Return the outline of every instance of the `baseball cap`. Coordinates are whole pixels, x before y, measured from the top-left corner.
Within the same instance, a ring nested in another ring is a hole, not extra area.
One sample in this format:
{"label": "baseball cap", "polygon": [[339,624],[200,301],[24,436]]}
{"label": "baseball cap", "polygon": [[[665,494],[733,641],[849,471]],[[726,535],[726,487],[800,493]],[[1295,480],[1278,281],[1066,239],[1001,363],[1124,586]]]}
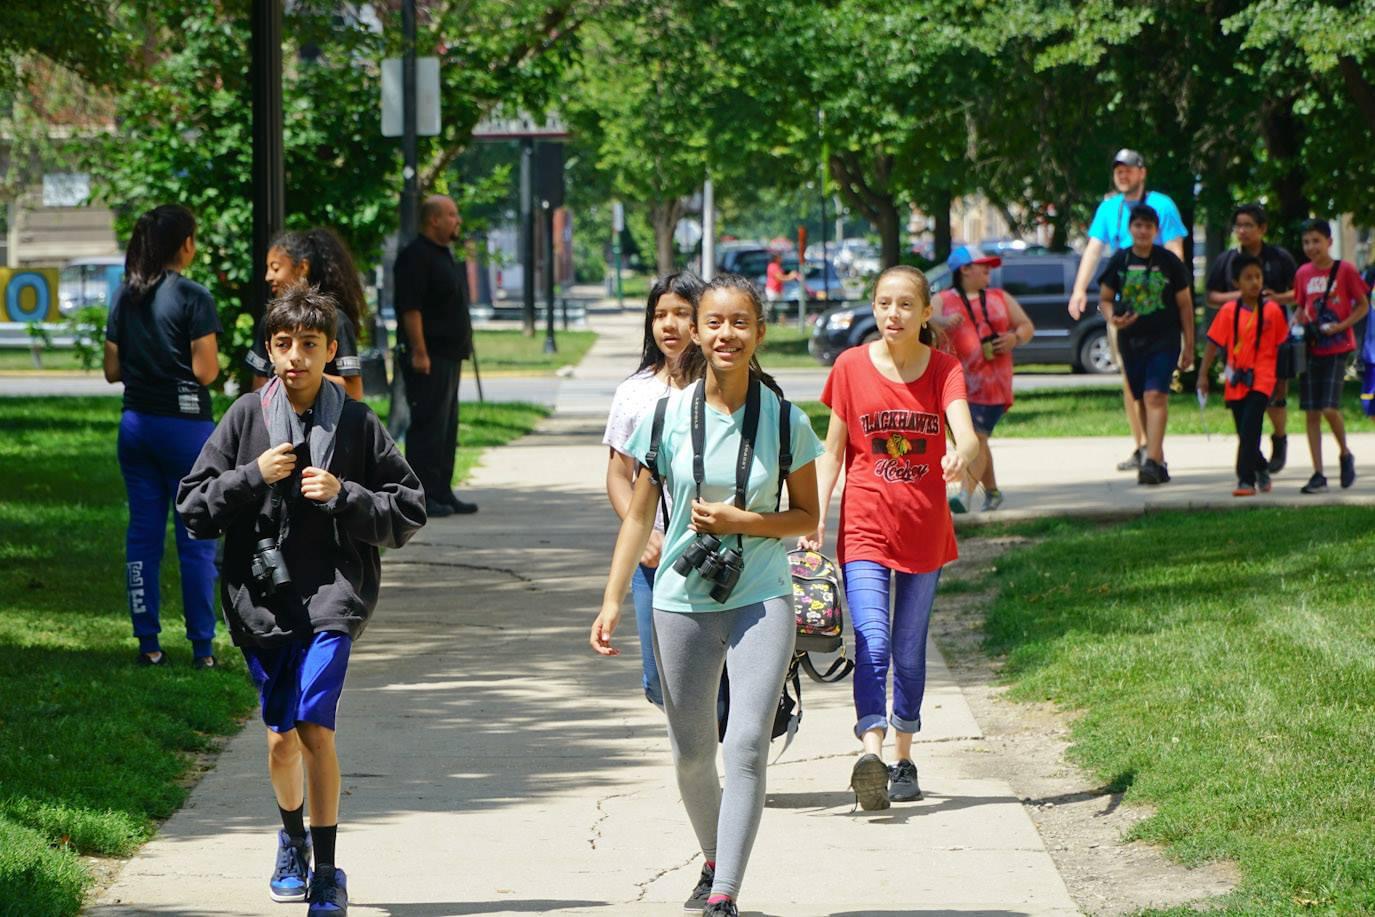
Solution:
{"label": "baseball cap", "polygon": [[966,245],[954,248],[947,260],[947,265],[952,272],[970,264],[984,264],[992,268],[1000,266],[1002,262],[999,256],[985,255],[977,246]]}
{"label": "baseball cap", "polygon": [[1134,150],[1127,148],[1123,148],[1118,151],[1113,160],[1113,165],[1126,165],[1141,168],[1145,168],[1145,163],[1144,159],[1140,153]]}

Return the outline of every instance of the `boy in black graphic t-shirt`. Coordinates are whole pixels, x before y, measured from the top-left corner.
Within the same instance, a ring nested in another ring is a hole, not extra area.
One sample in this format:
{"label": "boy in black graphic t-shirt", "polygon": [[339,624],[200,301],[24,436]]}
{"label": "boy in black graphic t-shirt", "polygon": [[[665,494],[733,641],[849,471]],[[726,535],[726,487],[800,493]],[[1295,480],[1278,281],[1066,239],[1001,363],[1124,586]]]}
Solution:
{"label": "boy in black graphic t-shirt", "polygon": [[1177,256],[1153,242],[1160,222],[1155,209],[1147,205],[1138,205],[1131,210],[1129,224],[1133,245],[1114,254],[1100,279],[1100,307],[1108,321],[1118,329],[1124,372],[1133,396],[1141,404],[1142,422],[1147,436],[1146,456],[1138,473],[1138,484],[1157,485],[1170,479],[1163,455],[1163,440],[1167,422],[1169,385],[1175,368],[1183,371],[1192,367],[1194,358],[1194,329],[1189,271]]}

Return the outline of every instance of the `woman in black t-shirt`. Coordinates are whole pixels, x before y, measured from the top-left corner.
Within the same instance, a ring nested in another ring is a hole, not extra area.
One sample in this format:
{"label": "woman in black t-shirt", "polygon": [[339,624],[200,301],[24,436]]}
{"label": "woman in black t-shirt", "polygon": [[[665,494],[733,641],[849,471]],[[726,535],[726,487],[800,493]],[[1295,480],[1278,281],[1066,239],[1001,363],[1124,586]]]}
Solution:
{"label": "woman in black t-shirt", "polygon": [[[275,297],[294,283],[306,282],[334,298],[338,306],[336,333],[337,351],[334,359],[325,366],[326,377],[343,386],[347,394],[358,401],[364,397],[360,361],[358,354],[358,336],[362,328],[366,304],[358,273],[352,257],[343,241],[330,229],[318,227],[305,231],[286,231],[278,235],[269,247],[265,277]],[[274,374],[263,336],[259,332],[245,360],[254,372],[253,389],[258,389]]]}
{"label": "woman in black t-shirt", "polygon": [[[142,215],[135,224],[126,253],[124,283],[116,293],[107,321],[103,368],[108,382],[124,382],[123,410],[118,435],[118,456],[129,499],[129,522],[126,540],[126,586],[134,633],[139,642],[138,665],[162,665],[167,662],[160,645],[159,577],[168,511],[181,478],[188,473],[214,428],[207,386],[219,375],[217,334],[222,330],[213,300],[206,289],[180,275],[196,256],[195,217],[183,207],[165,204]],[[216,666],[212,650],[216,622],[213,602],[215,541],[191,541],[179,516],[175,523],[186,631],[197,669]]]}

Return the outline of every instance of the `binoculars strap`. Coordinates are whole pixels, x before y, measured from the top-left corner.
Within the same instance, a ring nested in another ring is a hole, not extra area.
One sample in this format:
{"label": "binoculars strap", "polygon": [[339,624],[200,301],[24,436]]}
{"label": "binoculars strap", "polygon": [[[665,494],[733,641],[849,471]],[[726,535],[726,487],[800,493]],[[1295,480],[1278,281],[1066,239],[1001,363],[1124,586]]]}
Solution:
{"label": "binoculars strap", "polygon": [[[742,509],[746,508],[749,473],[752,465],[760,412],[760,381],[752,376],[749,381],[740,445],[737,458],[735,488],[735,505]],[[691,435],[693,451],[693,473],[696,495],[700,500],[702,484],[705,478],[705,379],[698,381],[694,389],[691,406]],[[743,538],[737,534],[737,545],[743,553]]]}

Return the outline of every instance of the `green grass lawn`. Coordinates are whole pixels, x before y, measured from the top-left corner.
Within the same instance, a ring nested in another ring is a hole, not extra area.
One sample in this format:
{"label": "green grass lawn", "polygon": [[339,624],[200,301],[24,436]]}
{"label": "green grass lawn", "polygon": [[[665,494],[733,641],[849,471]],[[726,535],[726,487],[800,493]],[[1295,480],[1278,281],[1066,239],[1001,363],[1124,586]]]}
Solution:
{"label": "green grass lawn", "polygon": [[[40,366],[35,367],[32,350],[26,348],[0,348],[0,372],[61,370],[66,371],[83,369],[73,349],[48,349],[40,351]],[[97,375],[102,371],[98,361],[92,371]]]}
{"label": "green grass lawn", "polygon": [[[545,336],[542,326],[532,338],[517,330],[491,330],[474,332],[474,343],[482,371],[551,373],[565,365],[577,365],[598,337],[594,331],[555,331],[557,353],[547,354],[543,351]],[[465,372],[471,372],[471,362],[465,368]]]}
{"label": "green grass lawn", "polygon": [[[998,424],[993,437],[1022,438],[1080,436],[1129,436],[1129,430],[1122,407],[1121,388],[1040,390],[1016,394],[1014,405]],[[1167,434],[1200,434],[1208,432],[1215,436],[1232,437],[1235,432],[1232,416],[1215,391],[1202,417],[1194,392],[1171,394]],[[1348,381],[1342,404],[1349,432],[1372,430],[1372,422],[1360,412],[1360,384]],[[821,402],[800,402],[809,415],[819,435],[824,437],[829,411]],[[1297,392],[1290,390],[1290,436],[1303,440],[1304,418],[1298,407]]]}
{"label": "green grass lawn", "polygon": [[811,326],[804,330],[799,330],[794,322],[789,324],[770,324],[767,329],[764,343],[758,354],[759,359],[766,371],[787,368],[806,368],[817,369],[822,368],[821,364],[807,352],[807,344],[811,336]]}
{"label": "green grass lawn", "polygon": [[[0,913],[39,917],[75,914],[89,880],[76,854],[129,855],[184,801],[183,783],[194,754],[214,748],[216,738],[233,733],[256,702],[239,655],[222,635],[215,650],[225,666],[219,671],[193,672],[183,628],[175,546],[169,532],[160,591],[165,644],[172,666],[158,669],[137,669],[123,586],[122,557],[127,508],[115,450],[120,401],[116,398],[0,398],[0,480],[5,481],[0,504],[0,798]],[[467,475],[484,447],[506,442],[528,431],[548,411],[532,405],[463,405],[457,479]],[[217,417],[227,403],[217,398]]]}
{"label": "green grass lawn", "polygon": [[1186,864],[1225,857],[1240,864],[1244,883],[1225,903],[1225,913],[1375,913],[1375,783],[1370,768],[1375,736],[1375,587],[1367,561],[1375,550],[1375,511],[1365,507],[1242,510],[1217,515],[1170,513],[1104,529],[1061,522],[1041,529],[1045,540],[1002,557],[987,581],[998,593],[987,613],[987,646],[1007,658],[1006,674],[1018,698],[1050,700],[1076,710],[1071,756],[1128,799],[1153,804],[1157,813],[1134,827],[1133,837],[1166,844]]}

